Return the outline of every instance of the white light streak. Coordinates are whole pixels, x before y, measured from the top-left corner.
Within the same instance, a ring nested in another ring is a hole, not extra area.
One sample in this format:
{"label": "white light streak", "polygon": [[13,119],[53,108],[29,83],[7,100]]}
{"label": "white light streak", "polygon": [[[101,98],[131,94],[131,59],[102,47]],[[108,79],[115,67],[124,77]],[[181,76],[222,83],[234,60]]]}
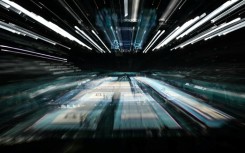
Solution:
{"label": "white light streak", "polygon": [[225,16],[229,14],[238,9],[245,4],[245,0],[242,0],[242,1],[238,3],[232,7],[221,14],[210,21],[213,23],[219,20]]}
{"label": "white light streak", "polygon": [[67,38],[78,43],[79,44],[89,49],[90,50],[92,50],[92,48],[91,48],[76,38],[66,31],[61,28],[55,24],[46,20],[42,17],[35,14],[27,10],[21,6],[11,1],[7,0],[1,0],[4,2],[14,8],[18,10],[22,13],[23,13],[31,18],[36,21],[40,23],[46,27]]}
{"label": "white light streak", "polygon": [[66,60],[68,59],[58,57],[45,54],[41,53],[39,53],[31,51],[24,49],[12,47],[3,45],[0,45],[0,47],[6,48],[13,49],[26,52],[39,55],[46,56],[51,58],[55,58],[61,60]]}
{"label": "white light streak", "polygon": [[132,0],[132,12],[131,21],[136,22],[137,20],[138,11],[139,7],[140,0]]}
{"label": "white light streak", "polygon": [[100,41],[105,47],[108,51],[110,54],[111,52],[109,49],[99,37],[92,29],[92,32]]}
{"label": "white light streak", "polygon": [[160,49],[158,48],[162,47],[167,44],[171,41],[175,39],[175,38],[189,27],[199,20],[201,18],[205,16],[207,14],[203,14],[203,15],[195,17],[195,18],[190,20],[185,23],[179,28],[165,38],[163,42],[162,40],[161,44],[160,42],[157,48],[156,46],[156,49]]}
{"label": "white light streak", "polygon": [[161,31],[162,30],[158,30],[158,31],[149,43],[143,51],[143,53],[146,51],[151,44]]}
{"label": "white light streak", "polygon": [[84,31],[80,29],[76,26],[74,27],[78,30],[77,33],[86,37],[92,45],[98,49],[99,51],[103,53],[104,52],[105,52],[101,47],[88,36]]}
{"label": "white light streak", "polygon": [[19,54],[31,56],[36,57],[47,59],[52,60],[63,62],[67,62],[67,60],[61,60],[47,57],[36,55],[31,54],[27,53],[20,52],[6,49],[1,49],[1,51],[6,52]]}
{"label": "white light streak", "polygon": [[128,16],[128,0],[124,0],[124,17]]}
{"label": "white light streak", "polygon": [[149,49],[145,50],[145,53],[150,49],[161,36],[163,33],[164,35],[165,30],[163,30],[152,43],[148,48]]}
{"label": "white light streak", "polygon": [[232,0],[225,2],[225,3],[215,10],[209,14],[204,18],[191,27],[186,31],[180,35],[181,38],[193,31],[208,21],[217,15],[231,6],[237,2],[239,0]]}

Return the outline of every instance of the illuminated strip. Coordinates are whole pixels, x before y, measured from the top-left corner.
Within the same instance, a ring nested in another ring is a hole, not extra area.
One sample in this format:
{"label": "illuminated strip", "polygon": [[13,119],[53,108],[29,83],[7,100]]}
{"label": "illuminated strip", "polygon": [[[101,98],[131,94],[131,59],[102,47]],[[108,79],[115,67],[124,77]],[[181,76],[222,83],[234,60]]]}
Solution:
{"label": "illuminated strip", "polygon": [[171,35],[177,31],[180,27],[179,26],[173,30],[168,36],[155,47],[152,51],[153,51],[158,48],[159,48],[160,44],[170,37]]}
{"label": "illuminated strip", "polygon": [[[189,27],[195,23],[199,20],[205,17],[206,15],[206,13],[201,14],[203,15],[197,17],[193,19],[191,19],[193,20],[189,22],[191,22],[185,29],[180,32],[181,33],[187,29]],[[182,37],[180,36],[179,35],[176,39],[178,40],[178,39]],[[183,24],[183,26],[184,26],[184,25]]]}
{"label": "illuminated strip", "polygon": [[161,31],[162,30],[158,30],[154,37],[152,39],[143,51],[143,54],[151,44]]}
{"label": "illuminated strip", "polygon": [[213,23],[219,20],[225,16],[231,13],[239,8],[245,4],[245,0],[244,0],[240,2],[226,11],[221,14],[210,21]]}
{"label": "illuminated strip", "polygon": [[204,40],[208,40],[217,36],[225,35],[234,31],[241,29],[241,28],[245,27],[245,21],[242,22],[231,27],[221,31],[222,32],[220,32],[208,37],[209,38],[205,38]]}
{"label": "illuminated strip", "polygon": [[53,45],[57,45],[56,44],[61,46],[70,50],[72,48],[70,48],[66,46],[56,42],[47,38],[37,34],[26,29],[11,23],[8,24],[4,22],[0,21],[0,28],[8,31],[13,33],[25,36],[29,36],[28,37],[38,40],[36,39],[40,39]]}
{"label": "illuminated strip", "polygon": [[27,52],[35,54],[49,57],[54,58],[56,58],[62,60],[66,60],[68,59],[58,57],[45,54],[35,52],[23,49],[13,47],[2,45],[0,45],[0,47],[14,49]]}
{"label": "illuminated strip", "polygon": [[59,43],[49,39],[50,38],[47,38],[31,31],[17,25],[10,23],[8,24],[10,25],[14,28],[18,28],[16,29],[20,30],[28,36],[28,35],[32,37],[34,36],[35,37],[38,39],[40,39],[46,42],[50,43],[54,45],[58,45],[70,50],[71,48]]}
{"label": "illuminated strip", "polygon": [[159,20],[159,21],[166,22],[167,22],[167,21],[177,8],[182,1],[183,0],[172,0],[171,2],[170,0],[169,6],[168,4],[167,8],[162,15]]}
{"label": "illuminated strip", "polygon": [[20,34],[20,33],[12,29],[2,25],[0,25],[0,28],[13,33]]}
{"label": "illuminated strip", "polygon": [[7,4],[1,1],[0,0],[0,5],[1,5],[8,9],[10,8],[10,5]]}
{"label": "illuminated strip", "polygon": [[175,39],[175,38],[189,27],[199,20],[199,19],[204,17],[206,15],[205,13],[200,16],[195,17],[195,18],[190,20],[185,23],[173,33],[172,33],[165,38],[161,43],[159,43],[158,47],[155,48],[158,49],[161,47],[162,47],[167,44],[171,41]]}
{"label": "illuminated strip", "polygon": [[1,51],[6,52],[19,54],[33,56],[33,57],[37,57],[47,59],[56,61],[67,62],[67,60],[61,60],[47,57],[36,55],[25,53],[11,50],[3,49],[1,49]]}
{"label": "illuminated strip", "polygon": [[235,26],[228,29],[222,32],[224,36],[225,35],[229,33],[239,29],[245,27],[245,22],[241,23],[243,24],[239,24],[239,26]]}
{"label": "illuminated strip", "polygon": [[209,14],[204,18],[198,22],[186,31],[180,35],[180,38],[184,37],[184,36],[189,34],[189,33],[193,31],[208,21],[220,13],[234,4],[239,0],[231,0],[229,1],[228,1],[215,10]]}
{"label": "illuminated strip", "polygon": [[170,102],[194,116],[199,120],[207,125],[207,126],[212,127],[218,127],[222,126],[225,122],[226,121],[233,119],[233,117],[217,109],[216,109],[200,100],[173,87],[161,81],[149,78],[143,77],[135,77],[135,79],[140,81],[148,85],[158,92],[160,94],[170,101]]}
{"label": "illuminated strip", "polygon": [[193,44],[207,37],[211,34],[215,33],[217,31],[230,25],[240,20],[241,20],[241,18],[237,18],[227,23],[222,24],[216,28],[208,32],[203,35],[202,35],[199,37],[195,39],[191,42]]}
{"label": "illuminated strip", "polygon": [[124,0],[124,17],[128,16],[128,0]]}
{"label": "illuminated strip", "polygon": [[231,24],[235,24],[241,20],[241,18],[237,18],[227,23],[221,24],[221,25],[217,27],[213,27],[207,30],[196,36],[195,37],[188,40],[174,48],[175,49],[180,48],[178,47],[182,48],[186,46],[186,45],[193,44],[203,39],[207,38],[211,35],[212,35],[219,30],[227,27],[231,25]]}
{"label": "illuminated strip", "polygon": [[100,41],[105,47],[108,51],[110,54],[111,52],[109,49],[99,37],[92,29],[92,32]]}
{"label": "illuminated strip", "polygon": [[98,44],[91,39],[84,31],[80,29],[76,26],[74,27],[78,30],[77,33],[86,37],[92,45],[98,49],[99,51],[103,53],[104,52],[105,52],[102,48],[98,46]]}
{"label": "illuminated strip", "polygon": [[133,22],[137,22],[137,17],[138,11],[140,0],[132,0],[132,14],[131,21]]}
{"label": "illuminated strip", "polygon": [[90,50],[92,50],[92,48],[91,48],[73,36],[66,31],[61,28],[55,24],[46,20],[42,17],[35,14],[31,12],[30,12],[19,5],[11,1],[7,0],[1,0],[6,3],[12,7],[18,10],[22,13],[23,13],[31,18],[36,21],[40,23],[46,27],[65,37],[76,42],[81,45],[89,49]]}
{"label": "illuminated strip", "polygon": [[161,36],[165,31],[164,29],[152,43],[148,48],[149,49],[145,50],[145,53],[150,49]]}
{"label": "illuminated strip", "polygon": [[76,33],[80,35],[80,36],[86,40],[88,41],[86,42],[88,42],[94,46],[95,48],[101,52],[101,50],[95,45],[91,42],[90,41],[87,37],[86,37],[80,32],[76,30],[75,31]]}

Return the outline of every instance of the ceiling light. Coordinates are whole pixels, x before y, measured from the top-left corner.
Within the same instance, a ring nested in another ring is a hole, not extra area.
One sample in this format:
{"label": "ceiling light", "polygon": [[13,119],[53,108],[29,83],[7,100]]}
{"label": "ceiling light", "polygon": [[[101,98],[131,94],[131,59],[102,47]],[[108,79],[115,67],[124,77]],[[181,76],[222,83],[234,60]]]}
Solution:
{"label": "ceiling light", "polygon": [[92,30],[92,32],[99,40],[104,46],[108,51],[110,54],[111,52],[109,49],[99,37],[95,32],[95,31]]}
{"label": "ceiling light", "polygon": [[151,44],[161,31],[162,30],[158,30],[158,31],[149,43],[143,51],[143,54]]}
{"label": "ceiling light", "polygon": [[[237,18],[227,23],[224,23],[218,26],[215,26],[205,31],[190,39],[181,44],[174,48],[176,49],[180,47],[181,48],[185,47],[186,45],[193,44],[201,40],[206,39],[206,40],[210,38],[211,37],[213,36],[211,35],[217,35],[215,34],[219,35],[220,34],[220,30],[223,31],[230,28],[226,28],[233,24],[237,25],[236,24],[241,20],[241,18]],[[221,30],[222,29],[224,30]]]}
{"label": "ceiling light", "polygon": [[176,30],[174,30],[162,41],[152,50],[159,49],[160,48],[160,44],[170,37],[171,35],[177,31],[180,27],[178,25],[178,27],[174,29]]}
{"label": "ceiling light", "polygon": [[170,17],[176,9],[176,7],[177,9],[182,0],[173,0],[171,1],[170,1],[169,5],[167,7],[160,18],[159,21],[166,22],[167,22]]}
{"label": "ceiling light", "polygon": [[124,17],[128,16],[128,0],[124,0]]}
{"label": "ceiling light", "polygon": [[81,34],[87,38],[91,44],[95,47],[101,52],[103,52],[101,53],[105,52],[101,47],[88,36],[84,31],[80,29],[76,26],[75,27],[79,32],[76,33]]}
{"label": "ceiling light", "polygon": [[38,55],[47,57],[61,60],[66,60],[68,59],[58,57],[45,54],[31,51],[29,50],[18,48],[8,46],[2,45],[0,45],[0,47],[5,48],[13,49],[26,52],[33,54],[37,54]]}
{"label": "ceiling light", "polygon": [[12,7],[18,10],[31,18],[36,21],[40,23],[48,28],[65,37],[76,42],[81,45],[89,49],[90,50],[92,50],[92,48],[91,48],[76,38],[66,31],[61,28],[55,24],[46,20],[42,17],[35,14],[31,12],[30,12],[24,8],[17,4],[11,1],[7,0],[1,0],[6,3]]}
{"label": "ceiling light", "polygon": [[137,22],[137,17],[138,11],[140,0],[132,0],[132,12],[131,21],[133,22]]}
{"label": "ceiling light", "polygon": [[180,37],[184,37],[184,36],[189,34],[189,33],[193,31],[208,21],[217,15],[231,6],[237,2],[239,0],[232,0],[225,2],[225,3],[215,10],[209,14],[201,20],[195,24],[182,34],[181,33]]}
{"label": "ceiling light", "polygon": [[161,36],[163,33],[164,35],[165,30],[163,30],[152,43],[148,48],[148,49],[145,50],[145,53],[150,49]]}
{"label": "ceiling light", "polygon": [[[164,41],[161,42],[156,49],[160,49],[158,48],[162,47],[167,44],[174,39],[180,34],[184,31],[189,27],[199,20],[201,18],[198,16],[195,18],[190,20],[185,23],[179,28],[165,38]],[[202,17],[206,15],[204,14],[202,15],[200,16]]]}
{"label": "ceiling light", "polygon": [[240,2],[235,5],[221,14],[210,21],[213,23],[217,21],[218,20],[219,20],[225,16],[232,13],[232,12],[236,10],[245,4],[245,0],[244,0]]}

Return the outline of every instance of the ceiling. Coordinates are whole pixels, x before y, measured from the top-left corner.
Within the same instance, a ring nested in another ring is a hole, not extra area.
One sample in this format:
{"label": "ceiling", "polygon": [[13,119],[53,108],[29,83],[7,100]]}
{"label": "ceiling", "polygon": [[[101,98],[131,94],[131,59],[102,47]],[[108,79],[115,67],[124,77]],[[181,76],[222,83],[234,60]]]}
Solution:
{"label": "ceiling", "polygon": [[166,66],[183,65],[183,62],[190,65],[198,65],[208,63],[226,62],[241,61],[244,39],[239,38],[244,32],[245,0],[217,0],[213,1],[201,0],[47,0],[0,0],[0,17],[1,53],[19,54],[21,50],[21,55],[28,56],[34,52],[35,55],[43,56],[49,55],[50,60],[55,59],[59,61],[72,61],[84,68],[91,69],[95,68],[102,69],[106,68],[113,69],[131,70],[160,68]]}

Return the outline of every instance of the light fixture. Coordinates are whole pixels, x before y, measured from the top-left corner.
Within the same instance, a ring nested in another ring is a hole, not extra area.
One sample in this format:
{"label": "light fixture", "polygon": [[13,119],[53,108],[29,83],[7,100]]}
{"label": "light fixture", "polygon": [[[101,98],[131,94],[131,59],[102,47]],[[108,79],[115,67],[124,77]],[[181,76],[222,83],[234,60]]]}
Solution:
{"label": "light fixture", "polygon": [[[180,34],[183,32],[192,25],[196,23],[198,21],[206,16],[206,13],[204,13],[200,16],[197,16],[197,17],[187,22],[192,22],[188,24],[190,25],[186,26],[186,28],[180,32]],[[182,36],[183,35],[178,35],[180,36],[176,37],[177,40],[181,38]],[[184,26],[184,25],[183,24],[183,26]]]}
{"label": "light fixture", "polygon": [[34,54],[44,57],[46,57],[54,59],[66,61],[68,59],[58,57],[45,54],[31,51],[29,50],[18,48],[12,47],[10,46],[0,45],[0,47],[4,48],[13,49],[23,52],[28,52],[26,53]]}
{"label": "light fixture", "polygon": [[242,22],[241,22],[230,27],[226,29],[222,30],[219,32],[212,35],[207,38],[203,39],[205,40],[208,40],[217,36],[225,35],[232,32],[242,28],[245,27],[245,19],[243,19]]}
{"label": "light fixture", "polygon": [[128,15],[128,0],[124,0],[124,17],[127,17]]}
{"label": "light fixture", "polygon": [[200,16],[195,17],[195,18],[190,20],[183,24],[180,28],[176,29],[175,30],[175,31],[170,34],[160,43],[159,43],[158,47],[155,48],[158,49],[161,47],[162,47],[167,44],[174,39],[180,34],[184,31],[189,27],[195,23],[201,18],[202,18],[206,15],[205,13]]}
{"label": "light fixture", "polygon": [[13,33],[20,35],[27,36],[36,40],[39,39],[44,41],[53,45],[59,45],[70,50],[71,48],[68,47],[59,43],[49,39],[45,37],[35,33],[31,31],[16,25],[11,23],[8,24],[4,22],[0,21],[0,28]]}
{"label": "light fixture", "polygon": [[170,37],[171,35],[177,31],[180,27],[179,26],[173,30],[168,36],[155,47],[152,51],[156,50],[154,49],[159,49],[160,48],[160,44]]}
{"label": "light fixture", "polygon": [[219,20],[225,16],[232,13],[234,11],[241,7],[245,4],[245,0],[242,0],[242,1],[238,3],[229,9],[224,12],[213,19],[210,21],[213,23]]}
{"label": "light fixture", "polygon": [[102,53],[105,52],[101,47],[88,36],[84,31],[80,29],[76,26],[74,27],[79,31],[76,31],[77,33],[87,38],[87,41],[95,47]]}
{"label": "light fixture", "polygon": [[158,30],[157,32],[149,43],[143,51],[144,54],[145,52],[151,44],[161,31],[162,30]]}
{"label": "light fixture", "polygon": [[76,38],[72,35],[55,24],[46,20],[42,17],[35,14],[27,10],[21,6],[11,1],[7,0],[1,0],[4,2],[14,8],[18,10],[22,13],[28,16],[34,20],[40,23],[46,27],[67,38],[78,43],[79,44],[89,49],[90,50],[92,50],[92,48],[88,46]]}
{"label": "light fixture", "polygon": [[184,37],[184,36],[189,34],[189,33],[193,31],[208,21],[217,15],[231,6],[237,2],[239,0],[231,0],[226,2],[218,8],[216,9],[201,20],[195,24],[186,31],[180,35],[180,38]]}
{"label": "light fixture", "polygon": [[178,7],[182,0],[171,0],[169,4],[163,13],[159,20],[159,21],[163,22],[167,22],[170,17]]}
{"label": "light fixture", "polygon": [[137,22],[137,18],[139,6],[140,0],[132,0],[132,12],[131,21],[133,22]]}
{"label": "light fixture", "polygon": [[163,30],[152,43],[148,48],[148,49],[145,50],[145,53],[147,53],[147,52],[155,43],[161,36],[163,33],[164,35],[165,30]]}
{"label": "light fixture", "polygon": [[99,40],[104,46],[108,51],[110,54],[111,52],[109,49],[100,38],[95,32],[95,31],[92,30],[92,32]]}
{"label": "light fixture", "polygon": [[0,1],[0,5],[1,5],[6,8],[9,9],[10,7],[11,6],[7,4],[2,1]]}
{"label": "light fixture", "polygon": [[[224,23],[218,26],[214,26],[207,30],[205,30],[205,31],[190,39],[175,47],[174,49],[181,48],[182,48],[190,44],[193,44],[199,41],[205,39],[203,40],[207,39],[206,40],[214,37],[212,36],[215,35],[219,35],[223,33],[224,33],[224,31],[232,29],[232,27],[241,26],[241,18],[237,18],[227,23]],[[242,21],[244,21],[243,19]]]}

